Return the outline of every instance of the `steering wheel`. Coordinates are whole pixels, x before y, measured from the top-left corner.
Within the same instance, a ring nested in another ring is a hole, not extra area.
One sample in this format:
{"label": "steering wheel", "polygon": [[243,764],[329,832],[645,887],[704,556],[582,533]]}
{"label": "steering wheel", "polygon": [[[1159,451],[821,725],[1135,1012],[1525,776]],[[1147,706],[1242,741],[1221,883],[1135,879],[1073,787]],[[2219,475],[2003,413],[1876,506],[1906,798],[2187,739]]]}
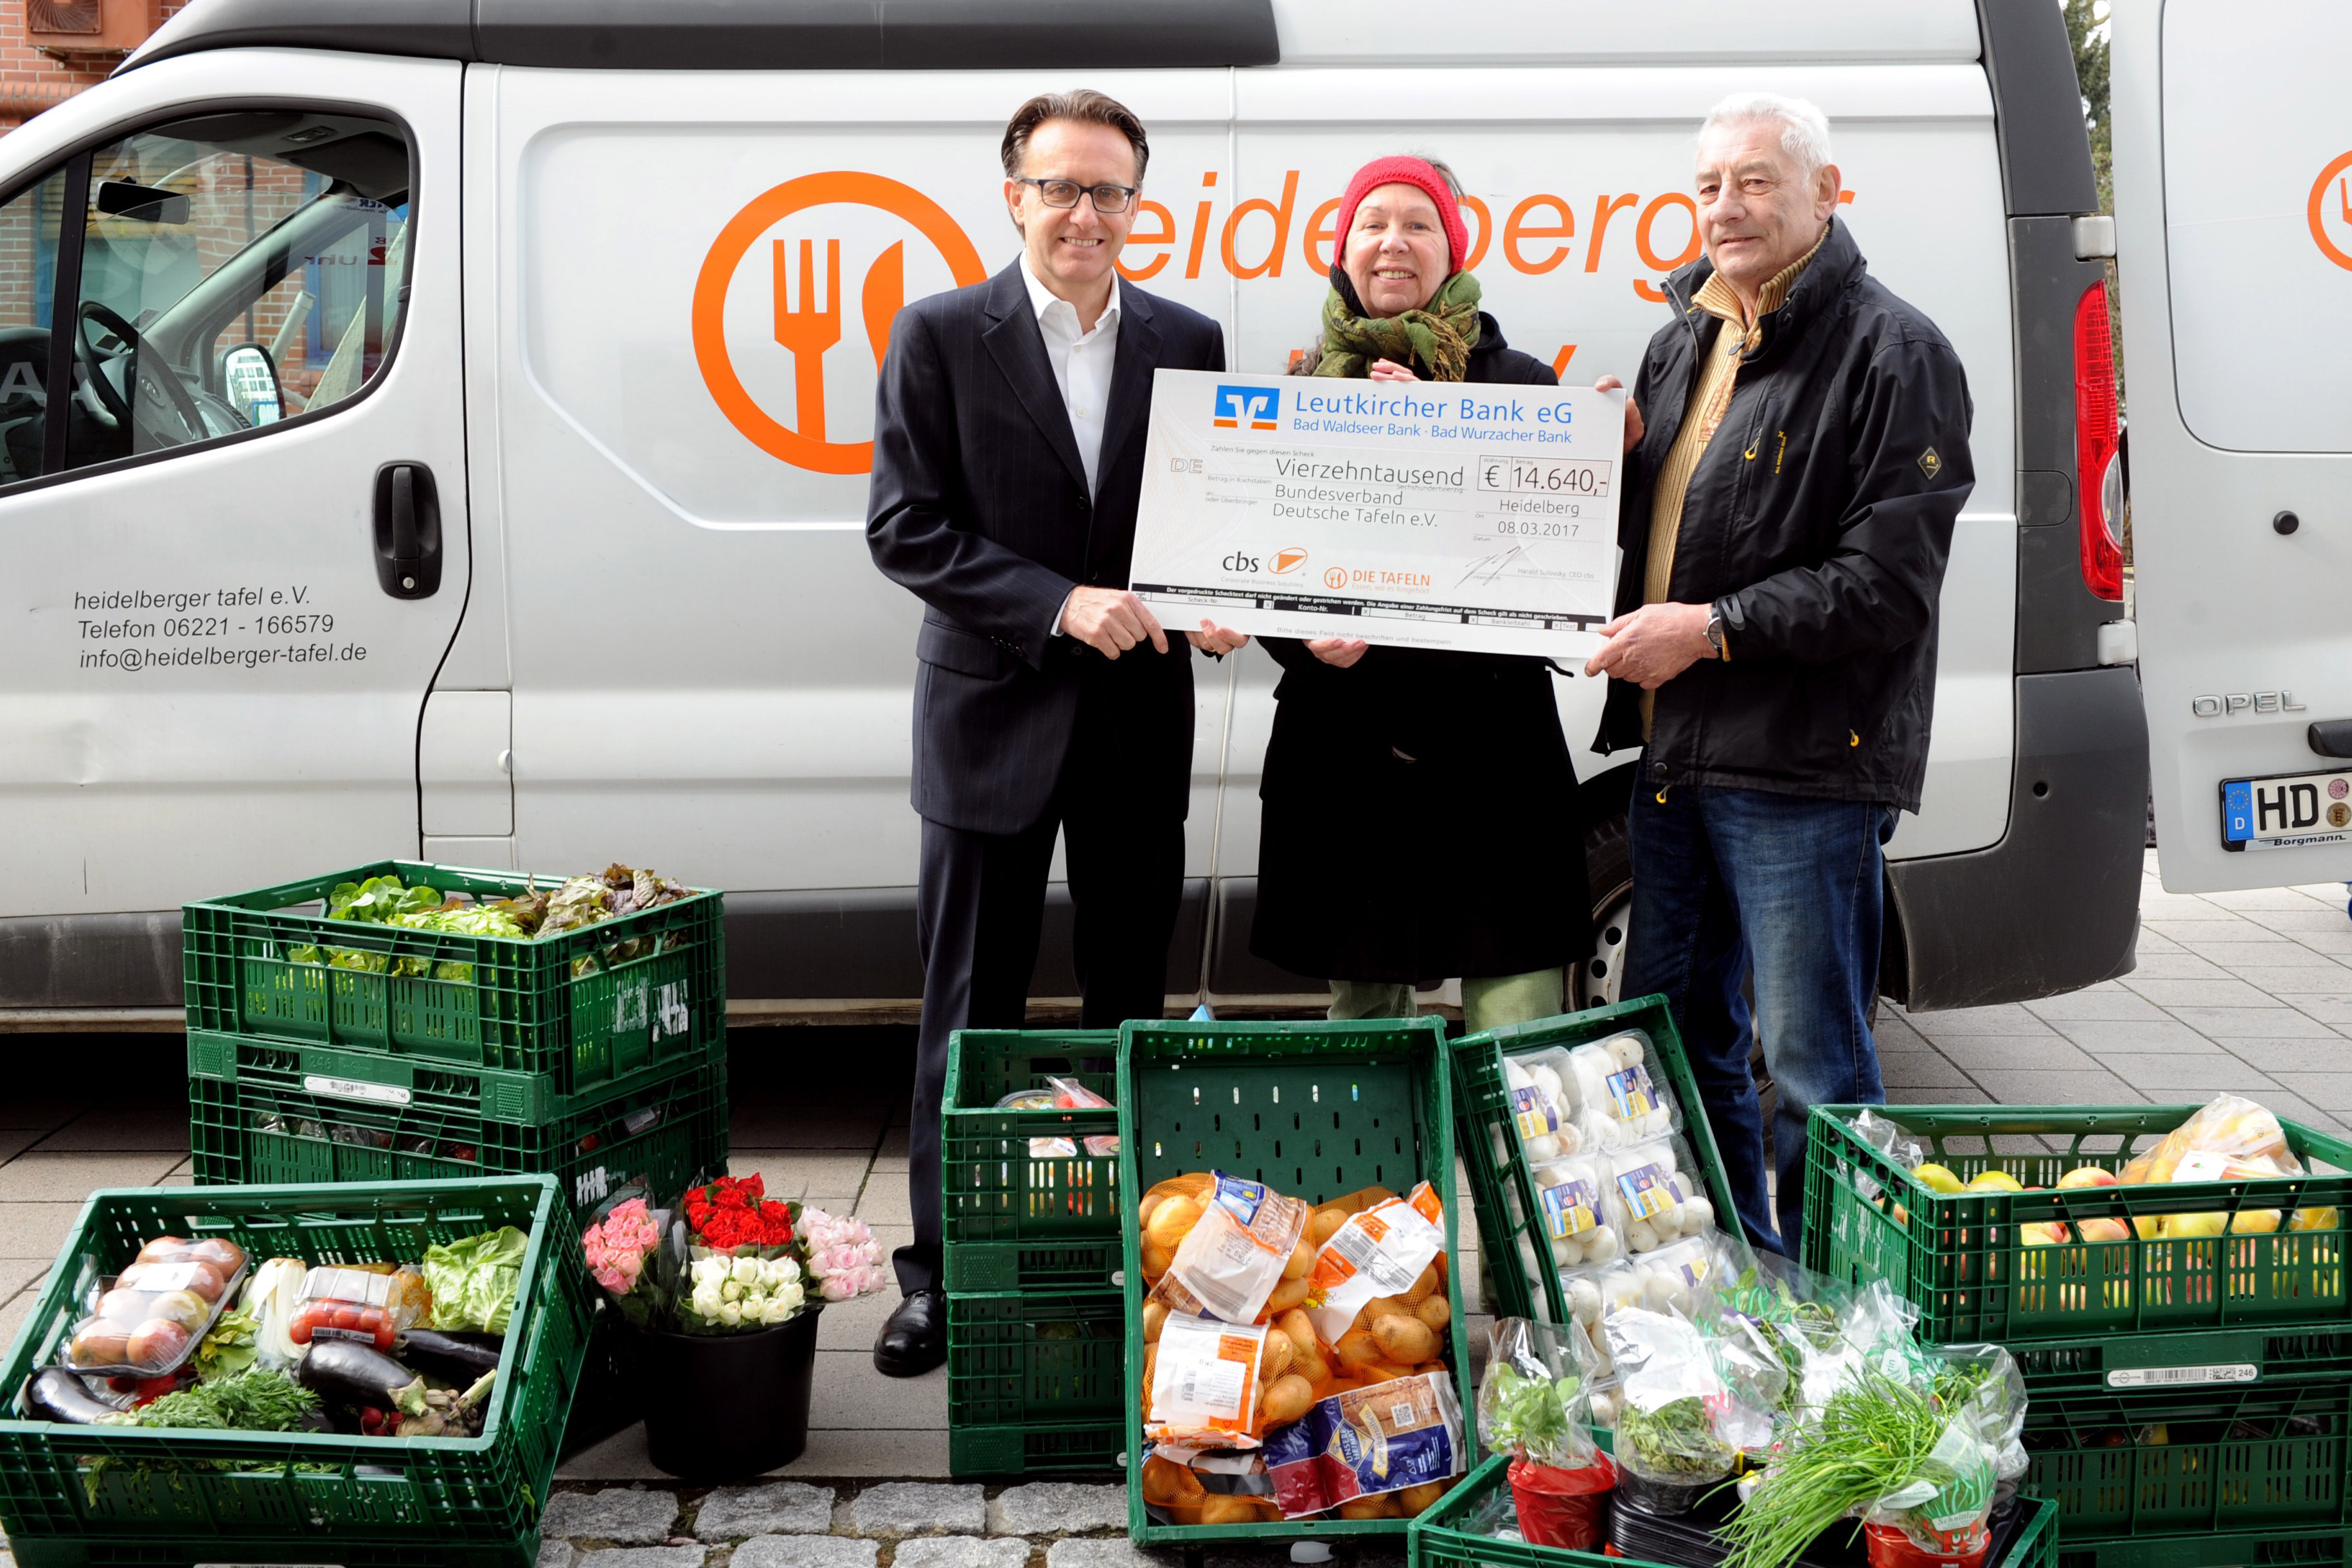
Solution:
{"label": "steering wheel", "polygon": [[[142,355],[152,365],[161,360],[140,332],[114,310],[96,300],[87,300],[79,306],[74,340],[75,353],[98,399],[106,408],[109,425],[126,427],[134,416],[128,395],[105,375],[98,350],[89,342],[85,325],[94,320],[127,346],[131,359],[124,382],[133,389],[139,384],[138,369]],[[161,384],[185,427],[187,442],[205,439],[207,433],[201,413],[178,376],[163,363],[160,374],[149,378]]]}

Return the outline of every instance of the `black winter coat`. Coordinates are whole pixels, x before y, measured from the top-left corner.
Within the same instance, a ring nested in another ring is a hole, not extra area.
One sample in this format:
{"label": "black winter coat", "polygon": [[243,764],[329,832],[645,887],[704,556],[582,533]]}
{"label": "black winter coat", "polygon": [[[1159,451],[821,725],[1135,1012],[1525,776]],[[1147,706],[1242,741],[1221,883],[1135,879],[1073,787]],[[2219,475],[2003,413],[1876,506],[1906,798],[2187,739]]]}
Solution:
{"label": "black winter coat", "polygon": [[[1656,689],[1652,733],[1641,763],[1643,786],[1716,785],[1919,809],[1936,677],[1937,602],[1956,519],[1973,485],[1970,401],[1958,356],[1931,321],[1875,281],[1842,219],[1831,232],[1741,367],[1726,416],[1690,479],[1668,587],[1674,603],[1713,604],[1723,619],[1729,661],[1703,660]],[[1681,426],[1698,364],[1724,323],[1690,302],[1712,268],[1704,258],[1669,277],[1664,289],[1679,316],[1650,341],[1634,395],[1647,420],[1621,517],[1618,614],[1642,605],[1654,484]],[[1612,680],[1596,750],[1643,748],[1637,686]]]}
{"label": "black winter coat", "polygon": [[[1304,977],[1395,983],[1515,974],[1579,961],[1590,938],[1590,908],[1577,782],[1558,716],[1551,668],[1538,658],[1375,646],[1347,670],[1322,664],[1296,639],[1260,639],[1284,670],[1263,778],[1258,897],[1250,945],[1255,953]],[[1556,385],[1558,376],[1537,358],[1509,349],[1493,318],[1481,314],[1481,335],[1465,370],[1465,382]]]}

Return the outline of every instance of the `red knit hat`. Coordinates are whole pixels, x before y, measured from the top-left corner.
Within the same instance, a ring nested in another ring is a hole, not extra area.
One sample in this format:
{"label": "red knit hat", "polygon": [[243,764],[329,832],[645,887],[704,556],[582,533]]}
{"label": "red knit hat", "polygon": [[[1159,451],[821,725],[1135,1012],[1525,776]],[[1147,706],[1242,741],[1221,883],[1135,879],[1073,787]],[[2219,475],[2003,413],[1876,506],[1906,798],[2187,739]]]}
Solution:
{"label": "red knit hat", "polygon": [[1366,164],[1352,178],[1342,199],[1337,217],[1337,254],[1343,256],[1355,213],[1362,198],[1375,187],[1392,183],[1411,184],[1429,195],[1438,210],[1450,248],[1449,268],[1459,270],[1468,251],[1466,230],[1457,201],[1444,176],[1425,160],[1409,156],[1387,156]]}

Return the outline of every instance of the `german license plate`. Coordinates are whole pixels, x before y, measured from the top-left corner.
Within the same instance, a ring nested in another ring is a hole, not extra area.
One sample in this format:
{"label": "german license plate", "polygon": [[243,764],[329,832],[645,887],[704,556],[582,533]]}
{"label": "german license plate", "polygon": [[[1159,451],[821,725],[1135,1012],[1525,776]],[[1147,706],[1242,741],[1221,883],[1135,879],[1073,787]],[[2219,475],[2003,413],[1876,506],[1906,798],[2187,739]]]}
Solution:
{"label": "german license plate", "polygon": [[2336,843],[2352,843],[2352,769],[2339,772],[2281,775],[2223,782],[2220,787],[2222,847],[2232,852],[2277,849]]}

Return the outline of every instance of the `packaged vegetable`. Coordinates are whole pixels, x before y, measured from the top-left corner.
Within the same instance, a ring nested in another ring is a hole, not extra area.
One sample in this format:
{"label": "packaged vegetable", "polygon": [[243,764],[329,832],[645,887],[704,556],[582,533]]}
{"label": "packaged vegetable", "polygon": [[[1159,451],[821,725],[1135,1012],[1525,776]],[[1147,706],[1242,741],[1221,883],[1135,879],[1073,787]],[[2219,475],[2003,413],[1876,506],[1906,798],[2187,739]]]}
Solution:
{"label": "packaged vegetable", "polygon": [[1557,1469],[1591,1465],[1599,1455],[1591,1434],[1588,1397],[1571,1330],[1518,1318],[1497,1319],[1489,1331],[1487,1360],[1477,1399],[1477,1431],[1484,1447]]}
{"label": "packaged vegetable", "polygon": [[[1707,1337],[1687,1317],[1630,1307],[1604,1317],[1601,1329],[1618,1372],[1622,1406],[1617,1415],[1614,1458],[1627,1479],[1620,1481],[1627,1500],[1654,1512],[1687,1510],[1704,1489],[1729,1473],[1742,1449],[1766,1447],[1771,1438],[1771,1415],[1786,1376],[1767,1350]],[[1648,1489],[1631,1484],[1635,1480],[1664,1484]]]}
{"label": "packaged vegetable", "polygon": [[92,1281],[88,1315],[77,1324],[68,1342],[64,1361],[73,1371],[147,1379],[165,1377],[189,1360],[243,1281],[247,1254],[240,1247],[218,1238],[188,1239],[166,1237],[149,1243],[120,1277]]}
{"label": "packaged vegetable", "polygon": [[1589,1043],[1570,1049],[1562,1079],[1575,1103],[1574,1123],[1587,1150],[1611,1151],[1672,1133],[1680,1124],[1679,1109],[1673,1097],[1651,1075],[1652,1043],[1642,1030],[1628,1030],[1603,1041]]}
{"label": "packaged vegetable", "polygon": [[530,1245],[528,1236],[511,1226],[426,1248],[422,1258],[422,1275],[431,1292],[428,1326],[441,1330],[478,1330],[504,1334],[520,1284],[522,1265]]}
{"label": "packaged vegetable", "polygon": [[[1305,1298],[1304,1279],[1314,1256],[1303,1244],[1310,1210],[1303,1202],[1272,1191],[1262,1184],[1218,1173],[1190,1228],[1183,1231],[1167,1270],[1150,1293],[1174,1315],[1213,1318],[1228,1323],[1246,1324],[1257,1320],[1287,1274],[1295,1272]],[[1188,1200],[1175,1199],[1155,1210],[1145,1234],[1154,1241],[1175,1228],[1160,1223]]]}
{"label": "packaged vegetable", "polygon": [[299,1302],[289,1325],[289,1338],[299,1346],[333,1339],[358,1341],[388,1352],[399,1331],[425,1320],[434,1305],[422,1273],[411,1267],[385,1275],[351,1268],[324,1267],[307,1271],[300,1287]]}
{"label": "packaged vegetable", "polygon": [[[1112,1110],[1115,1105],[1075,1079],[1049,1075],[1046,1089],[1016,1090],[998,1100],[998,1108],[1028,1110]],[[1029,1139],[1029,1154],[1034,1159],[1076,1157],[1079,1142],[1066,1137],[1045,1136]],[[1083,1140],[1087,1154],[1097,1156],[1115,1155],[1118,1151],[1118,1137],[1112,1135],[1091,1135]]]}
{"label": "packaged vegetable", "polygon": [[[1319,1401],[1299,1421],[1267,1433],[1264,1458],[1284,1518],[1297,1518],[1339,1508],[1342,1517],[1405,1517],[1401,1502],[1410,1498],[1414,1513],[1433,1502],[1466,1467],[1459,1405],[1451,1376],[1441,1370],[1346,1390]],[[1391,1495],[1396,1499],[1379,1510],[1360,1505]]]}
{"label": "packaged vegetable", "polygon": [[308,1270],[300,1259],[275,1257],[256,1268],[244,1291],[241,1306],[256,1321],[255,1347],[257,1363],[264,1368],[280,1370],[292,1366],[307,1353],[308,1346],[295,1343],[291,1336],[292,1319],[301,1305],[301,1287]]}
{"label": "packaged vegetable", "polygon": [[1715,1317],[1746,1321],[1772,1350],[1789,1375],[1776,1415],[1784,1426],[1818,1421],[1832,1396],[1853,1382],[1866,1361],[1885,1352],[1908,1350],[1918,1316],[1918,1308],[1896,1297],[1882,1279],[1853,1287],[1811,1271],[1775,1254],[1759,1253],[1745,1269],[1718,1271],[1699,1292],[1700,1321]]}
{"label": "packaged vegetable", "polygon": [[1309,1290],[1308,1317],[1323,1341],[1336,1345],[1353,1325],[1360,1312],[1376,1299],[1406,1297],[1444,1248],[1444,1207],[1430,1184],[1423,1182],[1405,1199],[1388,1199],[1347,1218],[1316,1253]]}
{"label": "packaged vegetable", "polygon": [[1604,1197],[1610,1178],[1606,1155],[1569,1155],[1548,1164],[1530,1166],[1530,1177],[1555,1268],[1568,1268],[1585,1263],[1605,1263],[1622,1251],[1622,1234],[1609,1223]]}
{"label": "packaged vegetable", "polygon": [[1257,1395],[1269,1328],[1223,1323],[1197,1317],[1171,1315],[1153,1348],[1145,1413],[1146,1436],[1153,1443],[1228,1447],[1256,1447]]}
{"label": "packaged vegetable", "polygon": [[1531,1165],[1580,1151],[1583,1145],[1573,1118],[1573,1105],[1561,1077],[1569,1056],[1565,1050],[1554,1049],[1503,1057],[1502,1062],[1513,1127]]}
{"label": "packaged vegetable", "polygon": [[1717,1219],[1687,1146],[1678,1136],[1631,1146],[1604,1158],[1608,1178],[1601,1190],[1602,1212],[1607,1223],[1616,1230],[1626,1252],[1637,1254],[1653,1250],[1685,1234],[1701,1235],[1714,1227]]}

